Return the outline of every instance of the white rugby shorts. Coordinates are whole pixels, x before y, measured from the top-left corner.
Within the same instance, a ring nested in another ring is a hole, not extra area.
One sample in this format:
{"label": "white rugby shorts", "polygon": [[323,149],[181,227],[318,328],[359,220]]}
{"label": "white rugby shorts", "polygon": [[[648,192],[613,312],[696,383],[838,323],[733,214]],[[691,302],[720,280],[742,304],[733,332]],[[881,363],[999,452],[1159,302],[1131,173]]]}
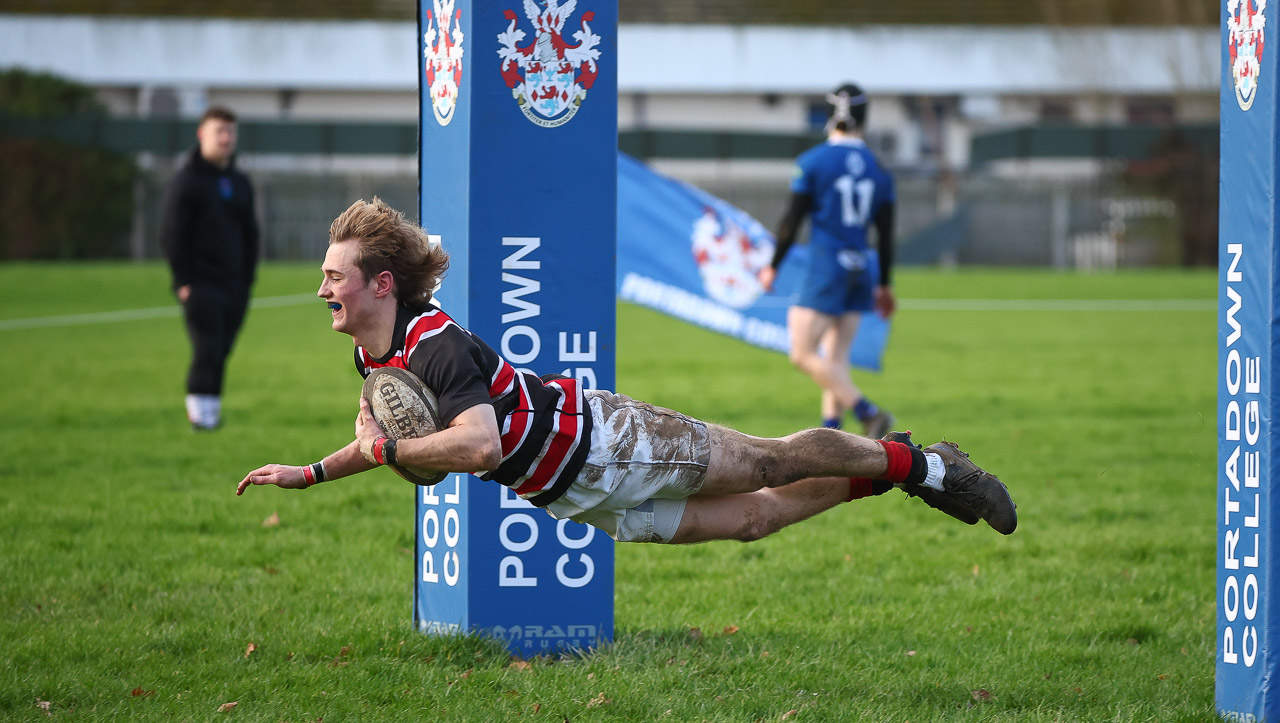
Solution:
{"label": "white rugby shorts", "polygon": [[562,496],[545,508],[556,519],[570,519],[599,528],[618,542],[669,542],[679,527],[688,497],[701,490],[710,457],[710,437],[705,423],[685,415],[604,390],[584,390],[593,423],[588,457],[582,470]]}

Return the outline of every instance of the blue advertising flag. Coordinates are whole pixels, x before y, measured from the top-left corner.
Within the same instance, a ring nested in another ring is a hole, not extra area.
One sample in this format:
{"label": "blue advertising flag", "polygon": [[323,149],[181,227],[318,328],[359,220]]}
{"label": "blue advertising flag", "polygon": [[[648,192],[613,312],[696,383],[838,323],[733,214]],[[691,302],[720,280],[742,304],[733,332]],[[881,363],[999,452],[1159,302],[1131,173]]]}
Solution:
{"label": "blue advertising flag", "polygon": [[[619,152],[618,165],[618,240],[617,269],[618,297],[764,348],[785,352],[790,348],[786,325],[787,310],[798,293],[810,251],[806,245],[793,246],[779,269],[773,292],[764,294],[756,273],[771,262],[775,247],[774,237],[752,216],[701,189],[657,173],[639,161]],[[873,312],[862,317],[850,354],[851,365],[879,372],[891,324]],[[879,264],[874,250],[869,253],[869,264]]]}

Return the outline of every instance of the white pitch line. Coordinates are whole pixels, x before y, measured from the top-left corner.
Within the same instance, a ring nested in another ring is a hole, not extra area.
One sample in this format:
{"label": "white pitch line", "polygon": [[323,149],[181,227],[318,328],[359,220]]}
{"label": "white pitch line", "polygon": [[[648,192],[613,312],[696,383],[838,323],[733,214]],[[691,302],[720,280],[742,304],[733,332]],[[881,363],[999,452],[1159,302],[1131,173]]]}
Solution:
{"label": "white pitch line", "polygon": [[[180,306],[172,306],[55,316],[0,320],[0,331],[99,324],[176,317],[180,316]],[[293,295],[252,299],[249,306],[254,309],[273,308],[302,305],[306,303],[320,303],[320,299],[314,294],[299,294]]]}
{"label": "white pitch line", "polygon": [[[1181,299],[1149,299],[1145,300],[1123,299],[1076,300],[1068,299],[1047,300],[1033,299],[901,299],[899,305],[900,309],[918,311],[1069,312],[1209,312],[1217,310],[1216,300]],[[0,331],[110,323],[176,317],[181,314],[178,306],[149,308],[69,315],[0,320]],[[320,301],[313,293],[259,298],[251,301],[251,308],[259,309],[295,306]]]}
{"label": "white pitch line", "polygon": [[899,302],[900,308],[907,310],[946,311],[1052,312],[1161,312],[1214,311],[1218,308],[1216,300],[1185,299],[953,299],[904,299]]}
{"label": "white pitch line", "polygon": [[[898,307],[905,310],[936,311],[1056,312],[1158,312],[1181,311],[1214,311],[1217,307],[1216,300],[1180,299],[945,299],[898,298]],[[768,296],[756,301],[757,306],[771,308],[788,307],[794,302],[795,297]]]}

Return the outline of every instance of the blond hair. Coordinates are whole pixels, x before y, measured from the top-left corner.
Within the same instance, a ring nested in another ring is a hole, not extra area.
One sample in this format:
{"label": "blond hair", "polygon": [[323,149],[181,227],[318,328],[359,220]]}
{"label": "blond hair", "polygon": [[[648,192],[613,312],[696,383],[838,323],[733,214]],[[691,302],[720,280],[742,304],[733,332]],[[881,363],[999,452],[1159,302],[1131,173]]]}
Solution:
{"label": "blond hair", "polygon": [[449,256],[439,245],[431,244],[424,228],[407,220],[403,214],[375,196],[371,202],[357,200],[331,223],[329,234],[330,245],[347,241],[356,241],[359,247],[356,263],[366,282],[384,271],[390,271],[395,281],[395,292],[398,303],[412,311],[422,311],[429,305],[433,294],[449,265]]}

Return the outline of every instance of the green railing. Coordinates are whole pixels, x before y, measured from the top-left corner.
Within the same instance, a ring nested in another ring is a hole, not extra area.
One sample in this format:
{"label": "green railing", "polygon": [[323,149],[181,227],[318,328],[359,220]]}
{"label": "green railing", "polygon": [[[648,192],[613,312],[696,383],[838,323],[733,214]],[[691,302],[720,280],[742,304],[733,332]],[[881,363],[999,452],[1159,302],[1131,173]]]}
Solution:
{"label": "green railing", "polygon": [[[1038,125],[981,134],[973,138],[970,157],[974,165],[1005,159],[1058,158],[1100,158],[1137,159],[1149,157],[1152,146],[1176,130],[1200,148],[1216,151],[1218,130],[1216,123],[1178,126],[1132,125],[1110,126]],[[239,124],[239,151],[246,153],[345,155],[413,155],[418,152],[417,127],[414,123],[294,122],[245,121]],[[104,148],[127,153],[150,152],[173,155],[194,146],[195,122],[190,120],[129,119],[98,115],[67,116],[43,121],[0,115],[0,132],[20,136],[53,138],[76,146]],[[619,149],[637,158],[700,159],[791,159],[821,140],[821,134],[782,134],[708,131],[642,130],[619,132]]]}
{"label": "green railing", "polygon": [[[239,151],[245,153],[345,155],[412,155],[418,153],[417,124],[408,123],[296,122],[244,121],[239,124]],[[45,120],[14,118],[0,114],[0,132],[19,136],[53,138],[76,146],[104,148],[127,153],[150,152],[173,155],[193,146],[196,122],[189,120],[128,119],[105,116],[71,116]],[[791,159],[820,140],[821,135],[686,131],[644,131],[624,131],[619,134],[619,149],[639,158],[764,158]]]}
{"label": "green railing", "polygon": [[[417,152],[417,124],[389,123],[276,122],[246,121],[239,124],[239,151],[247,153],[349,155],[372,154],[409,155]],[[20,136],[52,138],[72,145],[103,148],[127,153],[148,152],[174,154],[194,146],[196,124],[195,120],[161,120],[117,118],[106,116],[71,116],[42,120],[7,117],[0,113],[0,132]]]}
{"label": "green railing", "polygon": [[970,162],[974,165],[1009,159],[1062,158],[1090,158],[1136,160],[1150,157],[1153,146],[1179,132],[1189,141],[1202,150],[1216,152],[1218,141],[1218,124],[1158,125],[1122,125],[1083,126],[1059,124],[1042,124],[976,135],[972,140]]}

